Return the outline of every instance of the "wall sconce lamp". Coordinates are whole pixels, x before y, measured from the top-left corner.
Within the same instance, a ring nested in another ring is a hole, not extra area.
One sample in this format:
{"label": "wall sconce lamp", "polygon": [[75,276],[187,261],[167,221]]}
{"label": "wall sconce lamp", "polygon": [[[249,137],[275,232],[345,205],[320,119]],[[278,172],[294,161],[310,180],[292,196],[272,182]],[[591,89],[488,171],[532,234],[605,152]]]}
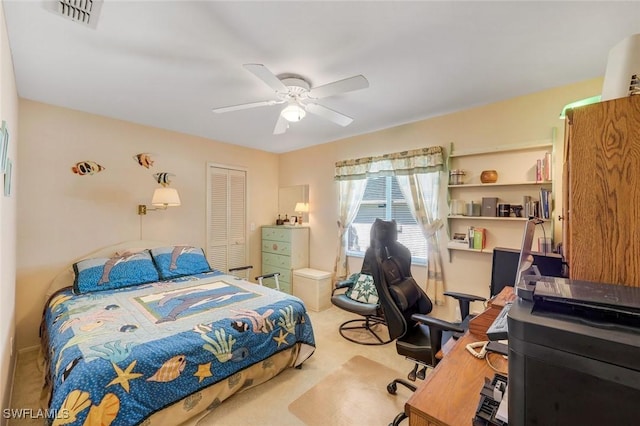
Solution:
{"label": "wall sconce lamp", "polygon": [[168,187],[167,184],[163,184],[163,187],[155,189],[151,203],[153,207],[148,207],[145,205],[138,205],[138,215],[146,215],[147,210],[165,210],[169,207],[181,206],[181,202],[177,190],[173,188]]}
{"label": "wall sconce lamp", "polygon": [[301,202],[297,202],[295,206],[295,212],[299,214],[299,218],[297,222],[298,224],[302,225],[303,219],[303,213],[308,213],[309,211],[309,204],[307,203]]}

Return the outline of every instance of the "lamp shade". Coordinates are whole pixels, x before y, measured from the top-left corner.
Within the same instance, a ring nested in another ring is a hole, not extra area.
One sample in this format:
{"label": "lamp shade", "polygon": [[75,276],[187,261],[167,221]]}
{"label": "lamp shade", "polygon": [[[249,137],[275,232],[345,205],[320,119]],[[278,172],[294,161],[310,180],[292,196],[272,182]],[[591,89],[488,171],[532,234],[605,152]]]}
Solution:
{"label": "lamp shade", "polygon": [[299,202],[295,204],[295,212],[304,213],[310,212],[309,211],[309,203]]}
{"label": "lamp shade", "polygon": [[156,188],[153,195],[151,204],[154,206],[162,206],[166,207],[171,206],[180,206],[181,202],[177,190],[173,188],[165,187],[160,188]]}
{"label": "lamp shade", "polygon": [[290,122],[296,122],[301,120],[305,117],[306,113],[305,109],[304,109],[299,105],[295,103],[291,103],[281,111],[281,116]]}

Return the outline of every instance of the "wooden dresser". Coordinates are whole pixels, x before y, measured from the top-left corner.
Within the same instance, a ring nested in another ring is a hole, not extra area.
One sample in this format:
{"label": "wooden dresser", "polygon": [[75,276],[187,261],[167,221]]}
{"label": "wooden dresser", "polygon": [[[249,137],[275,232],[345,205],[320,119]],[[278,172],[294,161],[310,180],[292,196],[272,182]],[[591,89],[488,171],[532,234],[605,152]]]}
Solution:
{"label": "wooden dresser", "polygon": [[[262,226],[262,274],[267,274],[277,272],[281,273],[279,279],[281,291],[292,294],[292,272],[297,269],[309,267],[309,228],[302,226]],[[273,288],[273,280],[265,280],[265,284]]]}

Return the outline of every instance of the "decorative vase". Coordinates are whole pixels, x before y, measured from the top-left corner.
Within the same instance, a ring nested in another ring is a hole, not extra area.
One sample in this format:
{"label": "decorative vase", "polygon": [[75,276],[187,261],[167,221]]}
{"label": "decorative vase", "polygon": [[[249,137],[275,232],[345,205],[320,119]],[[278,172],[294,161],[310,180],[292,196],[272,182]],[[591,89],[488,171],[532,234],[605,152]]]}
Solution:
{"label": "decorative vase", "polygon": [[483,170],[480,176],[480,179],[482,183],[494,183],[496,182],[498,178],[498,174],[496,170]]}

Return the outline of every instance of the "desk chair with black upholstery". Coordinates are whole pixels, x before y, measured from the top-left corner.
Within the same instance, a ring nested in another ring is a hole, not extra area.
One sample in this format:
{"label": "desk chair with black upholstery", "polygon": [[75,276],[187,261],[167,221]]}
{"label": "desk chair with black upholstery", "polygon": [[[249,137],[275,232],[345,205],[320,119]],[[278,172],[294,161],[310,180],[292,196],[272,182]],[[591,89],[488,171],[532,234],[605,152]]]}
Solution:
{"label": "desk chair with black upholstery", "polygon": [[[413,370],[408,375],[409,380],[421,379],[425,377],[427,367],[435,367],[439,360],[436,356],[443,344],[443,336],[448,332],[464,333],[464,329],[459,325],[428,316],[432,309],[431,300],[411,276],[411,253],[406,247],[397,241],[397,230],[395,221],[383,221],[377,218],[371,229],[371,244],[364,258],[375,259],[375,264],[372,268],[374,280],[391,339],[395,339],[397,352],[416,363]],[[397,384],[401,384],[414,392],[417,387],[402,379],[395,379],[386,387],[389,393],[396,394]],[[393,425],[397,425],[407,416],[401,412],[394,420]],[[471,300],[478,300],[475,295],[465,301],[467,307]],[[465,300],[465,295],[457,294],[451,295]],[[424,367],[418,372],[419,364]]]}

